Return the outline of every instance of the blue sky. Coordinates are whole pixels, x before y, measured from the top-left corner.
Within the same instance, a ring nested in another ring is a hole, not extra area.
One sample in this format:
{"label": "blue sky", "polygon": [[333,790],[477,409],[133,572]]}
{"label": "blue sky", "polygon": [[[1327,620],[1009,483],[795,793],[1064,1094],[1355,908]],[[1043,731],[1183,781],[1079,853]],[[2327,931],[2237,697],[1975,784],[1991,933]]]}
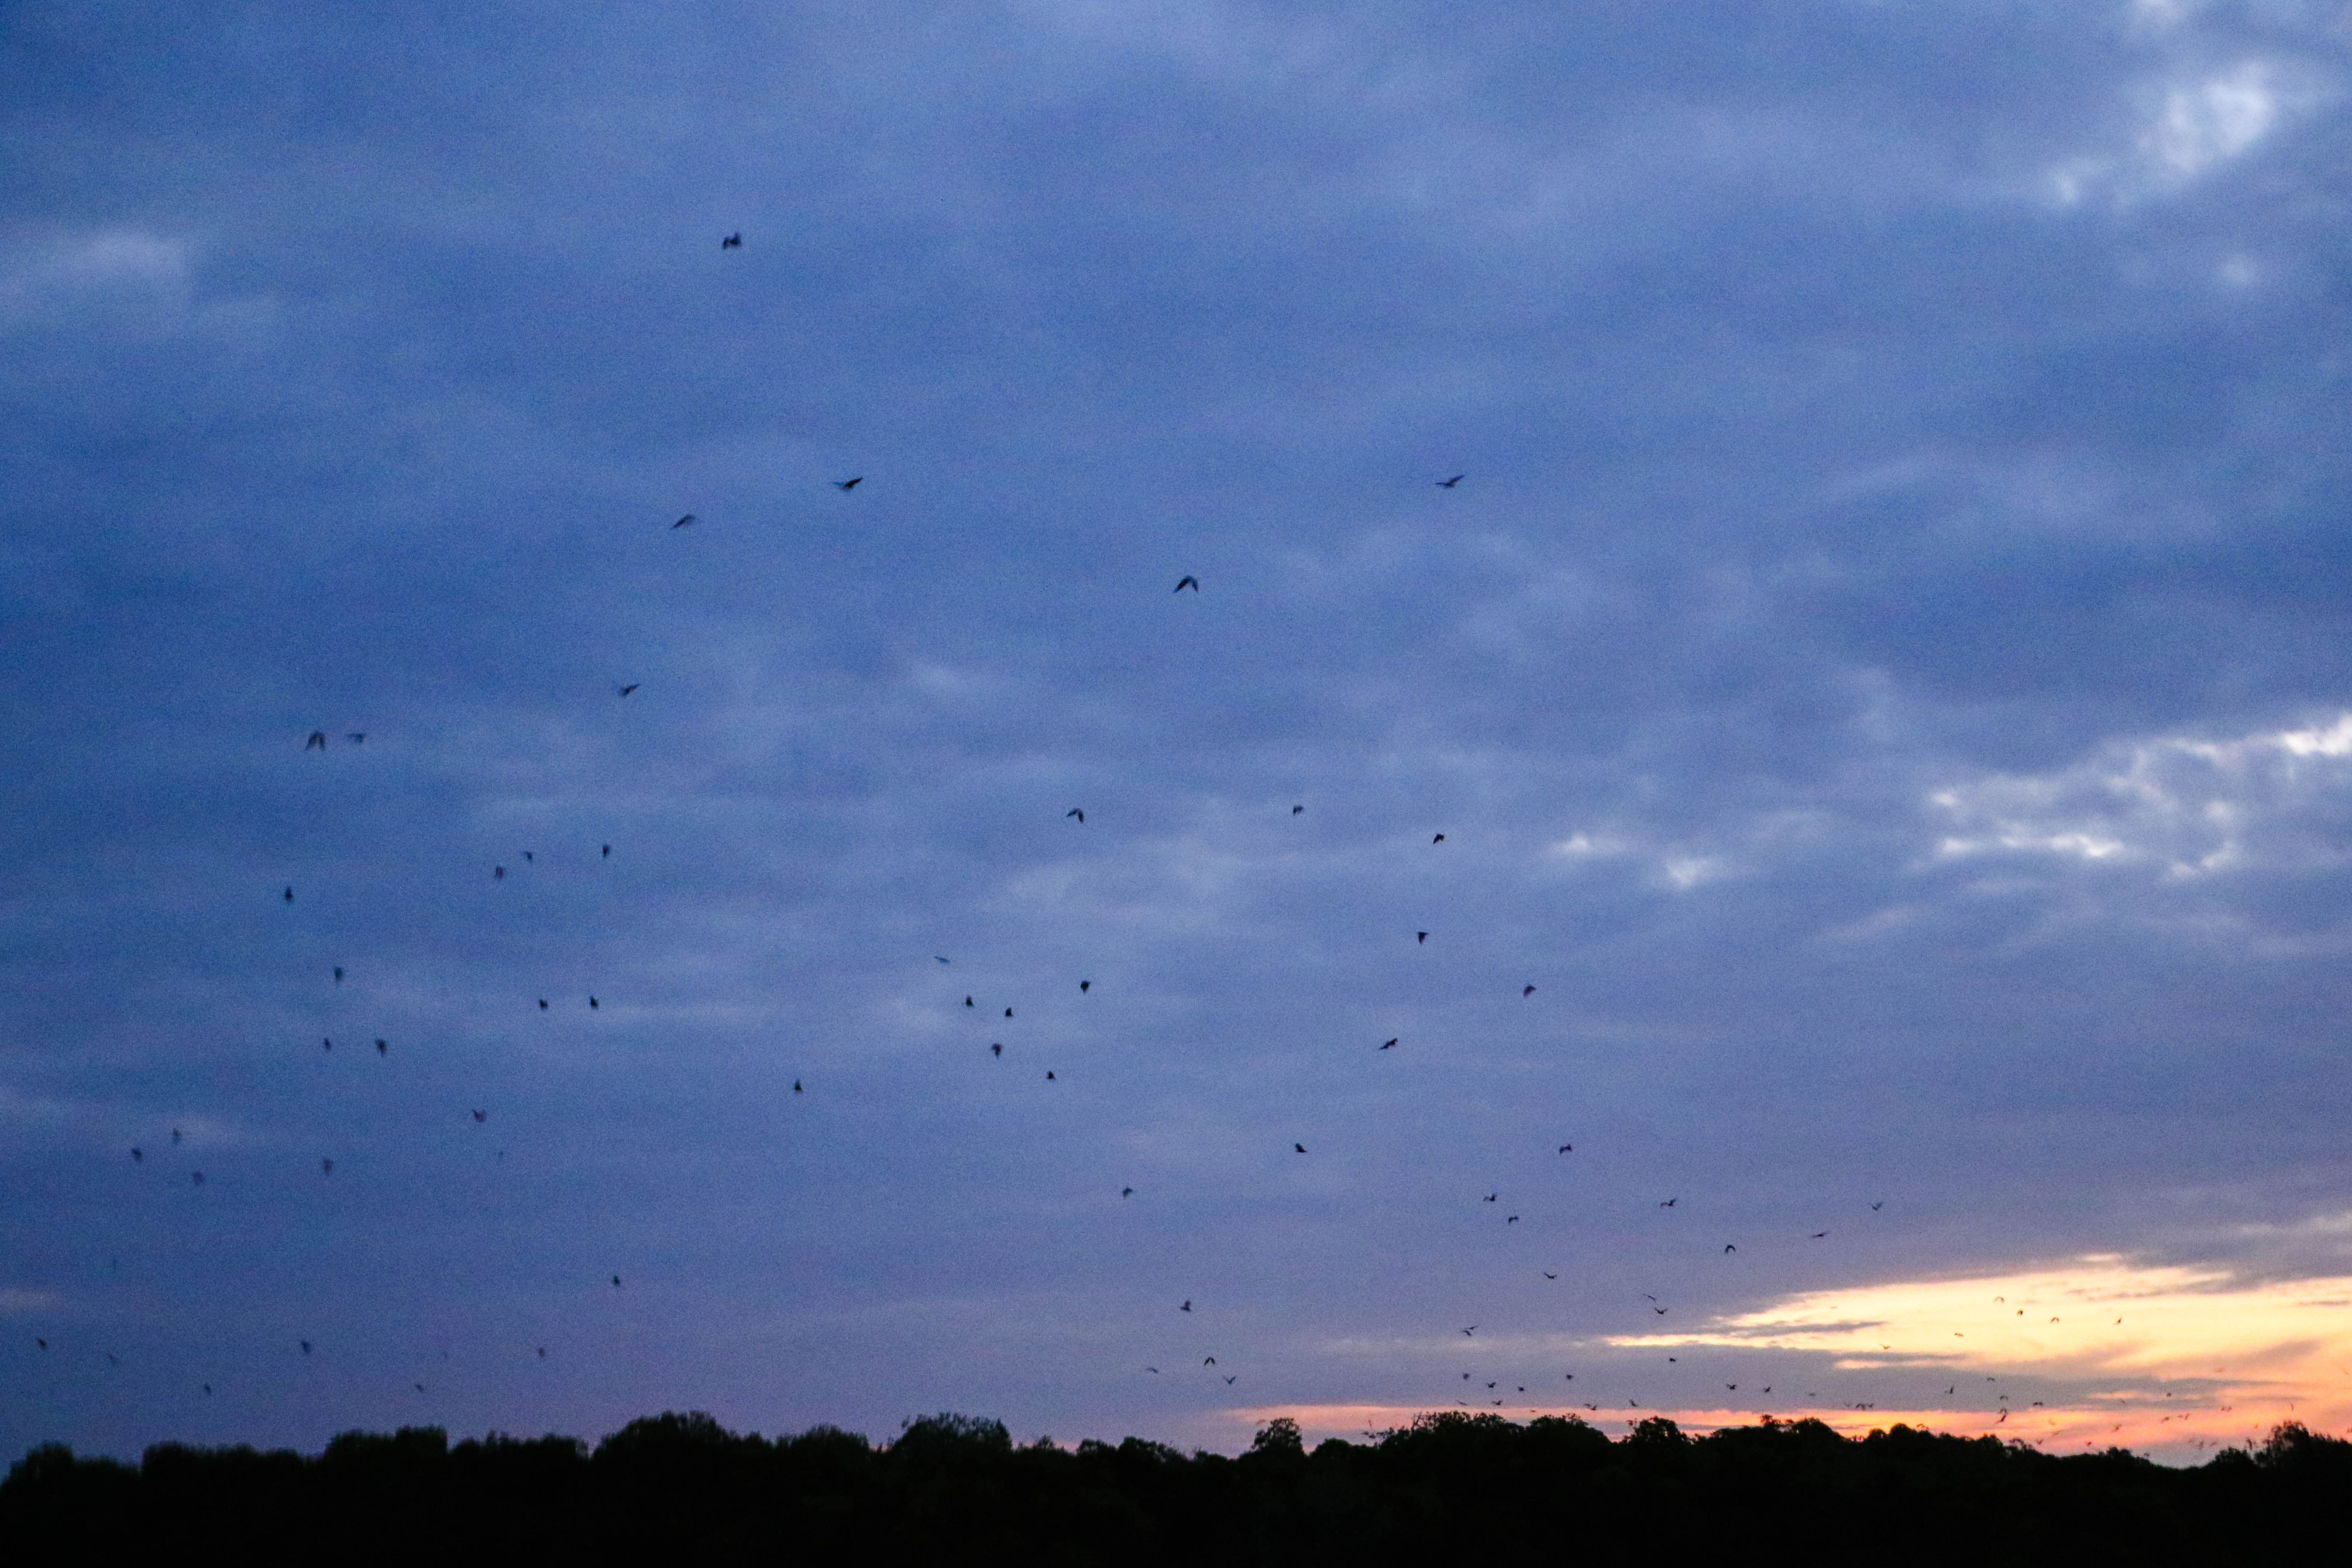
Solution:
{"label": "blue sky", "polygon": [[[1181,5],[1086,4],[202,11],[33,3],[0,10],[0,611],[10,678],[0,683],[0,1443],[318,1442],[350,1426],[594,1433],[668,1406],[770,1432],[963,1409],[1036,1433],[1232,1445],[1271,1411],[1337,1432],[1454,1405],[1726,1420],[1892,1410],[1975,1432],[2040,1399],[2062,1447],[2105,1429],[2176,1459],[2284,1411],[2352,1423],[2343,1045],[2352,803],[2345,162],[2352,14],[2324,5]],[[2104,1338],[1945,1345],[1948,1286],[1990,1311],[2000,1282],[2168,1305]]]}

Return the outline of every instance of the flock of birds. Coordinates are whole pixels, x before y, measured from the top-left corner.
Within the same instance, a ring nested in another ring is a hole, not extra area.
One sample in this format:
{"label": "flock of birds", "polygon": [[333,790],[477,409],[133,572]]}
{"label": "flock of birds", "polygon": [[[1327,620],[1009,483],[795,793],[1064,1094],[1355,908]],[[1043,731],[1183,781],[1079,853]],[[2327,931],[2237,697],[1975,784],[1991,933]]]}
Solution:
{"label": "flock of birds", "polygon": [[[1531,1385],[1507,1374],[1485,1379],[1475,1407],[1502,1410],[1517,1404],[1511,1395],[1529,1396]],[[1216,1353],[1202,1354],[1199,1370],[1221,1380],[1223,1387],[1236,1387],[1243,1373],[1226,1371]],[[1627,1396],[1608,1407],[1626,1411],[1628,1422],[1660,1409]],[[326,752],[333,744],[326,730],[312,730],[303,739],[302,751]],[[2002,1392],[1996,1394],[1993,1426],[2002,1426],[2011,1419],[2010,1395]],[[1203,592],[1199,576],[1188,573],[1179,577],[1172,591],[1177,594]],[[864,474],[829,481],[844,496],[854,492],[865,480]],[[1650,1312],[1662,1319],[1669,1315],[1671,1307],[1657,1295],[1643,1293]],[[331,1154],[318,1157],[320,1179],[332,1179],[338,1167]],[[1432,481],[1439,489],[1454,492],[1468,477],[1465,472]],[[1084,806],[1071,805],[1064,814],[1065,819],[1083,828],[1088,820]],[[136,1143],[126,1150],[129,1161],[142,1167],[149,1162],[146,1146]],[[642,689],[639,681],[615,684],[612,689],[617,699],[627,700]],[[363,747],[369,733],[354,731],[341,733],[342,746]],[[385,1037],[369,1037],[369,1042],[378,1058],[388,1057],[393,1047]],[[672,532],[696,526],[698,515],[688,511],[668,525]],[[1601,1402],[1570,1398],[1566,1404],[1597,1415],[1605,1408]],[[299,1337],[292,1347],[303,1357],[312,1356],[317,1343],[310,1337]],[[1877,1401],[1839,1401],[1840,1407],[1867,1412],[1877,1408]],[[1185,1298],[1174,1310],[1184,1318],[1197,1320],[1193,1298]],[[488,1123],[488,1108],[467,1107],[467,1113],[475,1126]],[[1538,1396],[1527,1407],[1530,1414],[1556,1409],[1560,1405]],[[625,1276],[615,1271],[605,1276],[604,1289],[625,1289]],[[743,241],[740,232],[728,235],[720,241],[723,251],[741,248]],[[1656,1201],[1657,1209],[1681,1213],[1679,1194]],[[203,1169],[190,1168],[185,1176],[192,1186],[203,1187],[207,1180]],[[1402,1039],[1391,1037],[1371,1048],[1378,1054],[1398,1049]],[[1805,1233],[1805,1239],[1815,1244],[1832,1239],[1832,1228]],[[1292,1140],[1290,1149],[1293,1158],[1309,1156],[1308,1146],[1301,1140]],[[345,983],[347,969],[338,964],[331,967],[331,984],[340,987]],[[993,1040],[987,1047],[992,1059],[1003,1060],[1006,1043]],[[508,866],[495,863],[488,872],[493,882],[507,880]],[[297,903],[296,887],[287,884],[278,896],[284,905]],[[1558,1142],[1555,1154],[1567,1157],[1576,1152],[1574,1141]],[[1724,1240],[1718,1257],[1731,1257],[1739,1251],[1737,1241]],[[602,1010],[598,994],[584,994],[584,1007],[591,1012]],[[48,1335],[35,1336],[35,1346],[44,1353],[54,1348]],[[1475,1342],[1479,1324],[1460,1328],[1460,1338]],[[1426,946],[1432,933],[1423,929],[1413,931],[1415,946]],[[1775,1384],[1758,1384],[1749,1391],[1759,1397],[1771,1395]],[[1500,1189],[1483,1194],[1483,1204],[1500,1205]],[[1523,1215],[1514,1211],[1501,1216],[1505,1226],[1520,1224]],[[964,994],[962,1008],[980,1012],[976,994]],[[1538,987],[1528,982],[1519,992],[1522,1001],[1534,997]],[[172,1147],[183,1144],[183,1130],[173,1126],[169,1134]],[[1463,1370],[1459,1380],[1479,1384],[1483,1380],[1471,1370]],[[1092,979],[1079,979],[1076,986],[1083,996],[1094,990]],[[332,1036],[320,1036],[321,1050],[331,1053],[336,1047]],[[614,847],[606,842],[600,847],[598,859],[610,860]],[[119,1356],[111,1349],[103,1352],[109,1366],[121,1366]],[[1165,1375],[1159,1364],[1144,1365],[1143,1373],[1154,1377]],[[1723,1382],[1725,1393],[1735,1395],[1742,1389],[1738,1382]],[[1430,839],[1432,847],[1446,843],[1447,834],[1439,830]],[[536,864],[536,851],[522,850],[520,857],[526,865]],[[1292,818],[1303,815],[1307,807],[1302,802],[1288,806]],[[798,1096],[807,1092],[803,1080],[795,1078],[791,1091]],[[1454,1396],[1450,1403],[1461,1408],[1473,1408],[1474,1401]],[[1874,1214],[1885,1209],[1884,1200],[1868,1202],[1867,1212]],[[1558,1373],[1563,1383],[1574,1384],[1578,1375],[1571,1370]],[[1558,1281],[1559,1269],[1540,1269],[1544,1280]],[[551,1010],[551,998],[536,997],[537,1011]],[[1132,1185],[1120,1187],[1120,1199],[1132,1198],[1137,1191]],[[546,1345],[532,1346],[538,1360],[547,1359]],[[1819,1391],[1807,1391],[1804,1397],[1819,1407]],[[1047,1068],[1044,1075],[1045,1081],[1059,1082],[1055,1070]],[[1669,1354],[1664,1363],[1681,1368],[1680,1356]],[[949,955],[934,954],[940,966],[950,965]],[[1013,1019],[1015,1011],[1009,1005],[1003,1008],[1002,1018]],[[214,1393],[214,1384],[199,1384],[204,1394]],[[1957,1383],[1943,1391],[1946,1396],[1957,1395]],[[422,1394],[427,1385],[419,1380],[413,1386]]]}

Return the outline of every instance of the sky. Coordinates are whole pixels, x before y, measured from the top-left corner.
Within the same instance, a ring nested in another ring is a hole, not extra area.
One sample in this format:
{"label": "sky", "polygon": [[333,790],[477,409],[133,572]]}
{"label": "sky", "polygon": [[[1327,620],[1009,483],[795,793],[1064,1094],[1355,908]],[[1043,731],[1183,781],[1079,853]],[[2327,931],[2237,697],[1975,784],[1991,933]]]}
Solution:
{"label": "sky", "polygon": [[1531,7],[1150,0],[200,7],[16,0],[0,21],[0,1456],[48,1440],[128,1457],[160,1440],[306,1447],[350,1427],[597,1435],[667,1408],[769,1434],[961,1411],[1063,1442],[1133,1435],[1232,1452],[1271,1415],[1349,1436],[1444,1408],[1713,1425],[1806,1416],[2199,1458],[2287,1418],[2352,1428],[2352,439],[2347,439],[2352,7],[2321,3],[1671,0]]}

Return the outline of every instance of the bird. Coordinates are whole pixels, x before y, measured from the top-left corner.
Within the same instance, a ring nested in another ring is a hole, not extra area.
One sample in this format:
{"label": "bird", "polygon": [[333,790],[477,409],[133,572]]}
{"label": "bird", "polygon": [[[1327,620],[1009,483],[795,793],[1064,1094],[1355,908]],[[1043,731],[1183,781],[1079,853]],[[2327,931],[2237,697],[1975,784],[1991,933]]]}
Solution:
{"label": "bird", "polygon": [[550,1005],[548,1000],[544,998],[539,998],[538,1003],[539,1010],[549,1010]]}
{"label": "bird", "polygon": [[173,1127],[171,1131],[171,1141],[175,1147],[182,1142],[183,1137],[181,1130]]}
{"label": "bird", "polygon": [[1523,986],[1523,998],[1533,994],[1537,987],[1530,984]]}
{"label": "bird", "polygon": [[1200,589],[1198,579],[1190,574],[1181,578],[1173,592],[1180,593],[1189,586],[1198,595]]}
{"label": "bird", "polygon": [[289,886],[283,890],[283,901],[289,902],[294,901],[294,889]]}
{"label": "bird", "polygon": [[1377,1049],[1384,1051],[1394,1047],[1399,1042],[1398,1038],[1391,1037]]}
{"label": "bird", "polygon": [[597,1010],[601,1007],[598,999],[595,995],[592,994],[588,998],[588,1004],[592,1010]]}
{"label": "bird", "polygon": [[1055,1072],[1049,1069],[1045,1076],[1048,1081],[1056,1081],[1055,1076]]}
{"label": "bird", "polygon": [[1446,836],[1442,832],[1434,835],[1432,841],[1433,845],[1438,843],[1444,842]]}
{"label": "bird", "polygon": [[379,1037],[373,1042],[380,1056],[387,1055],[388,1051],[388,1041]]}
{"label": "bird", "polygon": [[1736,1384],[1728,1384],[1725,1385],[1728,1391],[1737,1391],[1738,1385]]}
{"label": "bird", "polygon": [[1521,1216],[1515,1215],[1507,1216],[1507,1224],[1518,1223]]}
{"label": "bird", "polygon": [[486,1121],[487,1112],[482,1110],[473,1110],[471,1112],[472,1120],[478,1124]]}
{"label": "bird", "polygon": [[1877,1212],[1883,1209],[1884,1205],[1884,1201],[1877,1201],[1870,1204],[1869,1205],[1873,1212]]}
{"label": "bird", "polygon": [[308,1355],[312,1352],[312,1343],[307,1340],[299,1340],[298,1343],[303,1354]]}
{"label": "bird", "polygon": [[143,1163],[143,1152],[141,1148],[134,1146],[130,1152],[134,1163]]}
{"label": "bird", "polygon": [[936,962],[943,965],[950,963],[950,960],[945,956],[938,955],[934,955]]}
{"label": "bird", "polygon": [[1727,1255],[1737,1251],[1736,1246],[1732,1244],[1726,1244],[1723,1249],[1724,1254]]}
{"label": "bird", "polygon": [[1811,1233],[1811,1238],[1817,1239],[1824,1238],[1831,1233],[1826,1231],[1816,1233]]}
{"label": "bird", "polygon": [[862,481],[863,476],[857,476],[845,480],[840,480],[833,481],[836,488],[845,492],[852,489]]}
{"label": "bird", "polygon": [[1120,1195],[1123,1199],[1133,1196],[1134,1189],[1130,1186],[1122,1188]]}
{"label": "bird", "polygon": [[1472,1325],[1460,1330],[1465,1337],[1475,1337],[1475,1331],[1477,1325]]}
{"label": "bird", "polygon": [[1147,1366],[1145,1369],[1147,1373],[1157,1375],[1160,1374],[1160,1369],[1153,1366]]}
{"label": "bird", "polygon": [[1186,1299],[1181,1304],[1180,1308],[1181,1311],[1188,1312],[1192,1311],[1192,1300]]}
{"label": "bird", "polygon": [[523,858],[527,863],[534,862],[535,858],[534,853],[530,850],[525,850],[521,852]]}
{"label": "bird", "polygon": [[1452,489],[1456,487],[1463,479],[1466,478],[1466,474],[1458,474],[1446,479],[1433,482],[1437,488]]}
{"label": "bird", "polygon": [[1224,1376],[1223,1380],[1226,1384],[1231,1385],[1236,1381],[1237,1374],[1234,1374]]}
{"label": "bird", "polygon": [[799,1094],[805,1092],[802,1081],[796,1079],[793,1087],[793,1092]]}
{"label": "bird", "polygon": [[1076,818],[1082,826],[1085,821],[1085,815],[1082,809],[1074,807],[1066,813],[1066,817]]}
{"label": "bird", "polygon": [[728,248],[740,248],[742,245],[742,237],[740,231],[724,237],[720,242],[721,250]]}
{"label": "bird", "polygon": [[192,1184],[201,1186],[205,1181],[205,1174],[200,1171],[192,1173]]}
{"label": "bird", "polygon": [[1081,980],[1079,985],[1082,994],[1089,992],[1091,984],[1090,980]]}
{"label": "bird", "polygon": [[696,514],[688,513],[683,515],[671,525],[674,531],[692,524],[697,521]]}
{"label": "bird", "polygon": [[1303,1154],[1307,1152],[1304,1147],[1303,1143],[1295,1143],[1294,1147],[1297,1153]]}
{"label": "bird", "polygon": [[964,1001],[963,1005],[967,1007],[971,1007],[975,1005],[974,999],[972,996],[968,994]]}
{"label": "bird", "polygon": [[1666,1315],[1669,1310],[1663,1306],[1657,1306],[1654,1308],[1654,1312],[1657,1315]]}
{"label": "bird", "polygon": [[1004,1011],[1003,1016],[1010,1018],[1013,1016],[1013,1010],[1008,1006]]}
{"label": "bird", "polygon": [[1563,1153],[1572,1152],[1573,1148],[1573,1143],[1565,1143],[1558,1147],[1557,1152]]}
{"label": "bird", "polygon": [[334,982],[339,984],[343,981],[345,974],[344,969],[341,966],[334,966],[332,972]]}
{"label": "bird", "polygon": [[321,1163],[322,1174],[331,1175],[334,1166],[334,1163],[331,1158],[321,1158]]}
{"label": "bird", "polygon": [[1493,1193],[1491,1192],[1481,1200],[1489,1203],[1495,1203],[1498,1201],[1498,1193]]}
{"label": "bird", "polygon": [[1669,1199],[1662,1201],[1658,1205],[1671,1208],[1677,1205],[1678,1197],[1670,1197]]}
{"label": "bird", "polygon": [[312,749],[325,750],[327,745],[327,738],[324,732],[314,731],[306,738],[305,746],[306,751]]}
{"label": "bird", "polygon": [[1544,1277],[1548,1279],[1556,1279],[1558,1277],[1556,1273],[1552,1271],[1543,1271]]}
{"label": "bird", "polygon": [[1304,809],[1303,804],[1295,804],[1291,809],[1291,815],[1296,816],[1303,813]]}
{"label": "bird", "polygon": [[1203,1365],[1213,1365],[1217,1364],[1216,1360],[1213,1356],[1209,1356],[1204,1358]]}
{"label": "bird", "polygon": [[616,693],[619,697],[625,698],[638,689],[642,683],[631,683],[615,687]]}
{"label": "bird", "polygon": [[545,1347],[536,1347],[537,1351],[537,1356],[541,1359],[545,1359],[547,1352]]}
{"label": "bird", "polygon": [[1428,932],[1424,931],[1416,931],[1417,945],[1425,943]]}
{"label": "bird", "polygon": [[504,866],[494,866],[494,879],[503,879],[506,874]]}
{"label": "bird", "polygon": [[612,851],[612,846],[608,843],[602,845],[602,851],[601,858],[609,858]]}
{"label": "bird", "polygon": [[611,1283],[615,1288],[620,1288],[622,1284],[621,1277],[616,1274],[611,1277]]}
{"label": "bird", "polygon": [[367,736],[367,732],[347,732],[346,737],[347,741],[354,745],[363,743]]}
{"label": "bird", "polygon": [[992,1056],[1001,1058],[1003,1047],[1000,1041],[999,1043],[992,1043],[991,1048]]}

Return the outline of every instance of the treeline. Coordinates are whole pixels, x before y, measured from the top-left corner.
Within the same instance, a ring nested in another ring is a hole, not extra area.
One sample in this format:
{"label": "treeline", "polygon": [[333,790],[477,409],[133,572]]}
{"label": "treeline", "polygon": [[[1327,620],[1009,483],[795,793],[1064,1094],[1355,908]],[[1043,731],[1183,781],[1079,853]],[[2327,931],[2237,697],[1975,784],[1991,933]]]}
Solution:
{"label": "treeline", "polygon": [[449,1441],[438,1427],[342,1435],[320,1454],[158,1445],[135,1467],[45,1445],[16,1464],[0,1488],[0,1553],[20,1562],[94,1563],[194,1553],[218,1561],[898,1563],[1311,1568],[1385,1564],[1556,1564],[1617,1551],[1730,1562],[1964,1563],[2267,1563],[2329,1541],[2343,1551],[2352,1495],[2352,1445],[2285,1425],[2254,1450],[2228,1450],[2197,1469],[2167,1468],[2122,1450],[2060,1458],[1991,1438],[1943,1436],[1902,1426],[1848,1440],[1817,1421],[1772,1422],[1693,1437],[1655,1418],[1616,1442],[1580,1421],[1444,1414],[1362,1444],[1329,1439],[1307,1451],[1291,1422],[1271,1423],[1238,1459],[1148,1443],[1015,1446],[1001,1423],[945,1415],[916,1422],[886,1447],[830,1426],[776,1439],[730,1433],[702,1414],[640,1418],[594,1447],[563,1436]]}

